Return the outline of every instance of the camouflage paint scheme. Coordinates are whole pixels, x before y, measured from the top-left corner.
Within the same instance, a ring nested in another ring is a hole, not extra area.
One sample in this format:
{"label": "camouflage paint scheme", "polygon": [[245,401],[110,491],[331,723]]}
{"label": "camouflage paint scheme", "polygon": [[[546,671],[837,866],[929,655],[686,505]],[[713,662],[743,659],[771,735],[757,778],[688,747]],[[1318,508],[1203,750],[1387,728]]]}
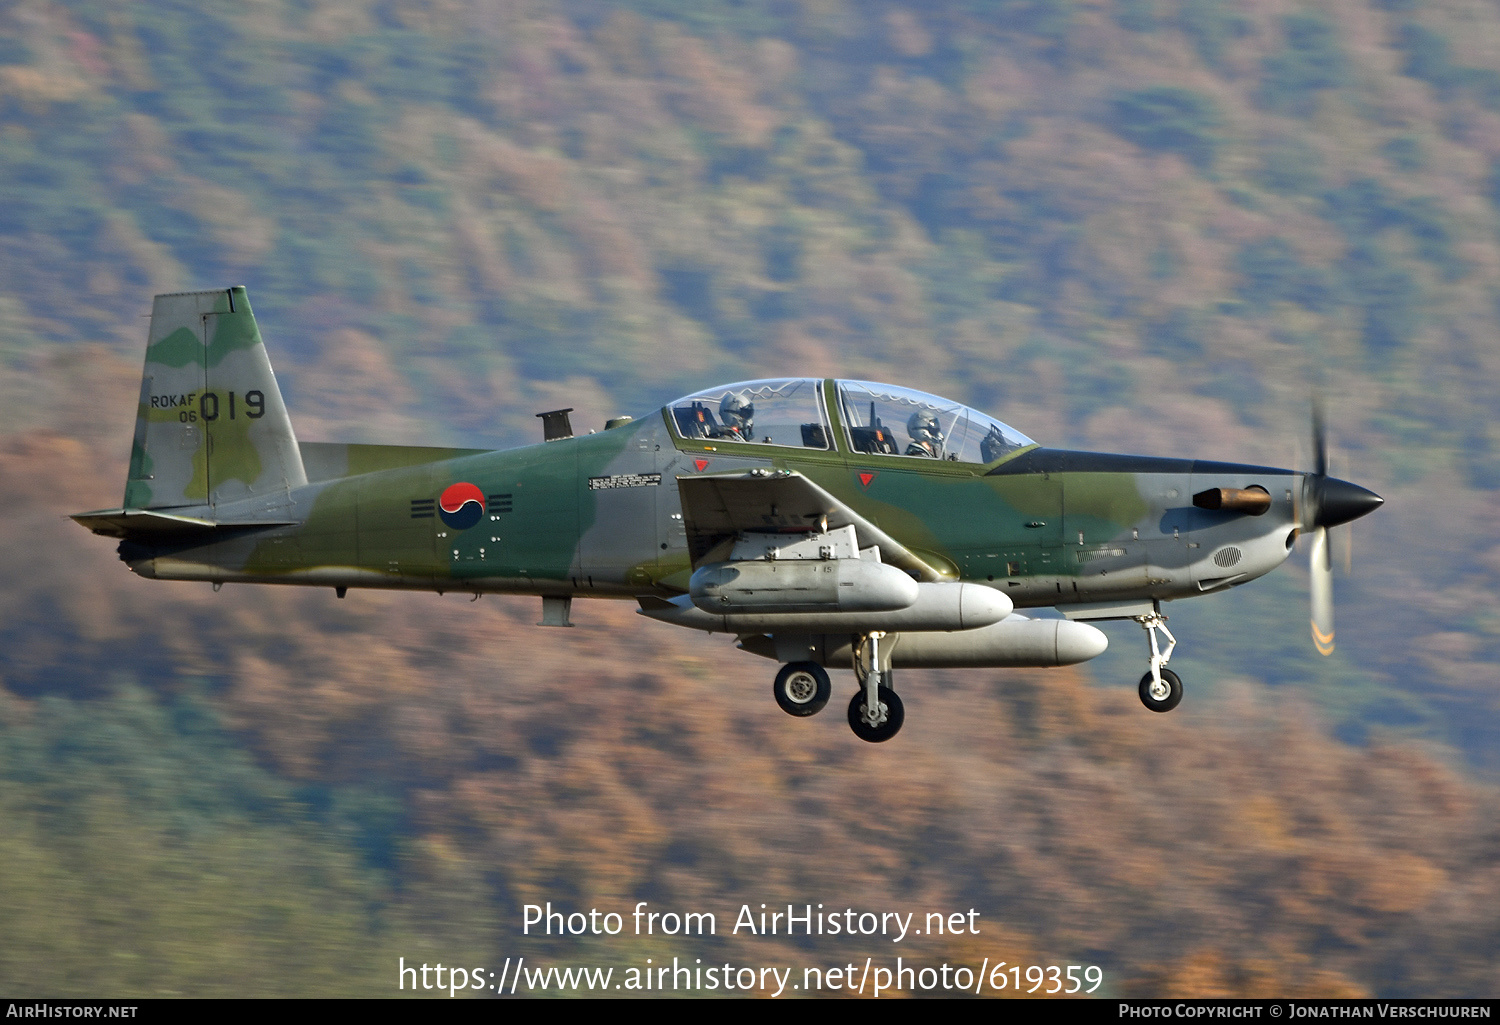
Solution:
{"label": "camouflage paint scheme", "polygon": [[[1312,635],[1319,652],[1334,650],[1327,528],[1371,511],[1382,501],[1371,492],[1327,476],[1321,428],[1314,419],[1318,470],[1312,474],[1245,465],[1047,450],[996,420],[933,396],[871,382],[801,379],[745,382],[688,396],[640,420],[614,419],[600,432],[573,437],[563,410],[543,415],[544,443],[506,451],[297,443],[244,288],[156,296],[123,505],[73,517],[94,532],[120,538],[119,554],[134,572],[149,578],[322,586],[369,587],[540,595],[545,626],[566,626],[573,597],[635,598],[644,616],[690,628],[738,634],[742,649],[783,663],[772,694],[790,716],[813,716],[831,699],[827,667],[852,668],[860,685],[847,709],[854,734],[877,744],[897,735],[905,715],[891,675],[896,667],[1010,667],[1072,665],[1103,653],[1108,637],[1082,619],[1135,619],[1148,633],[1150,671],[1140,680],[1140,699],[1151,711],[1168,712],[1182,700],[1182,681],[1166,666],[1176,645],[1158,603],[1237,586],[1284,562],[1299,531],[1312,529]],[[1055,606],[1067,619],[1033,620],[1013,610]],[[904,422],[910,442],[902,453],[886,419]]]}
{"label": "camouflage paint scheme", "polygon": [[[1284,562],[1298,528],[1303,476],[1287,470],[1222,463],[1067,452],[1031,446],[984,465],[852,452],[841,423],[834,381],[821,383],[836,448],[831,451],[679,437],[666,410],[605,431],[501,451],[297,443],[243,288],[157,297],[123,507],[75,517],[94,531],[123,538],[119,554],[137,574],[154,578],[627,598],[683,595],[692,570],[677,479],[767,468],[801,473],[907,547],[942,579],[976,582],[1002,589],[1018,608],[1175,599],[1235,586]],[[1261,516],[1193,507],[1194,493],[1220,488],[1265,488],[1273,501]],[[446,487],[470,482],[487,498],[474,525],[458,530],[432,511]],[[598,477],[623,484],[600,488]]]}

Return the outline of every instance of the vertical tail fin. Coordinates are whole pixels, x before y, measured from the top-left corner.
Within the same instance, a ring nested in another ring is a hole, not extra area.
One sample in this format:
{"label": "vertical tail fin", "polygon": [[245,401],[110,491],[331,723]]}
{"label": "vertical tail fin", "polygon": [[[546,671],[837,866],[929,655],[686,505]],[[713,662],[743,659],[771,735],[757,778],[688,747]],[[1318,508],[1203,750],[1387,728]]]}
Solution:
{"label": "vertical tail fin", "polygon": [[154,300],[135,434],[123,504],[124,508],[153,509],[221,504],[257,496],[268,496],[307,483],[295,436],[243,286],[224,290],[158,295]]}

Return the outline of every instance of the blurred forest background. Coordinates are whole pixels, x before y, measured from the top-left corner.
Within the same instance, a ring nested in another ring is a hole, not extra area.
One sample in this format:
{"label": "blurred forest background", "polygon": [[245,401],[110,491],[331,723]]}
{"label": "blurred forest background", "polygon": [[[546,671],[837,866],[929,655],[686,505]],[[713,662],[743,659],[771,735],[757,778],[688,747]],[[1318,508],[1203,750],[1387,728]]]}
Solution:
{"label": "blurred forest background", "polygon": [[[495,967],[507,956],[639,965],[648,956],[810,964],[850,955],[1102,965],[1107,995],[1497,995],[1500,966],[1500,10],[1484,0],[298,0],[11,0],[0,5],[0,992],[15,994],[391,994],[397,959]],[[852,739],[839,711],[793,722],[770,701],[771,664],[599,602],[579,607],[576,631],[535,631],[536,602],[149,583],[62,514],[119,503],[152,293],[247,284],[301,439],[508,446],[538,440],[537,411],[568,405],[582,429],[719,381],[805,373],[892,379],[973,403],[1050,445],[1307,465],[1309,395],[1327,393],[1336,472],[1384,494],[1387,507],[1353,526],[1352,576],[1339,578],[1339,652],[1320,660],[1308,640],[1305,551],[1270,579],[1213,600],[1170,607],[1189,699],[1169,717],[1148,714],[1134,696],[1146,645],[1134,625],[1111,626],[1112,651],[1078,671],[903,673],[909,725],[880,748]],[[521,941],[522,903],[623,910],[642,898],[660,909],[734,911],[741,902],[984,912],[981,938],[900,948],[775,941]]]}

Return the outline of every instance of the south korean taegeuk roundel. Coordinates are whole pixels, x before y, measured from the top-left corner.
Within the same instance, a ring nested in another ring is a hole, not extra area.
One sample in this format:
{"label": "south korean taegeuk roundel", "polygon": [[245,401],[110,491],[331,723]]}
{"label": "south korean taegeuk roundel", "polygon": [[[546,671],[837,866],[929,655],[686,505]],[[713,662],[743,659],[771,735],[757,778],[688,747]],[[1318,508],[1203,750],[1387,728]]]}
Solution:
{"label": "south korean taegeuk roundel", "polygon": [[467,530],[479,522],[485,512],[485,497],[479,488],[472,483],[460,482],[446,488],[439,499],[439,511],[442,522],[449,527],[456,530]]}

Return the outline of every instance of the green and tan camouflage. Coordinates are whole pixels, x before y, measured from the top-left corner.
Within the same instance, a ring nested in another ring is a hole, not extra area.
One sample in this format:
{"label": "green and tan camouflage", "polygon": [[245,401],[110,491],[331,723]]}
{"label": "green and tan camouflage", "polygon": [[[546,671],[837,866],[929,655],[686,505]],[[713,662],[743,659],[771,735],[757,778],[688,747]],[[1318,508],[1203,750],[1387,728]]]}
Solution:
{"label": "green and tan camouflage", "polygon": [[127,509],[151,509],[206,505],[210,508],[254,498],[265,499],[265,508],[288,507],[290,490],[307,484],[290,421],[243,287],[219,291],[160,295],[154,301],[131,462],[122,506]]}
{"label": "green and tan camouflage", "polygon": [[[812,714],[827,701],[827,667],[853,667],[862,685],[850,707],[850,723],[865,740],[885,740],[900,727],[900,706],[891,687],[893,666],[1059,666],[1095,657],[1107,642],[1086,620],[1134,618],[1148,630],[1153,658],[1140,686],[1147,706],[1164,712],[1181,699],[1159,603],[1222,591],[1258,577],[1284,562],[1300,532],[1324,532],[1381,504],[1377,495],[1324,473],[1189,460],[1046,449],[998,420],[935,396],[871,382],[796,378],[722,385],[670,403],[655,413],[575,437],[562,412],[548,417],[553,440],[505,451],[297,443],[244,288],[157,296],[153,310],[134,444],[122,507],[76,515],[84,527],[120,539],[120,556],[134,572],[149,578],[353,588],[366,587],[541,595],[545,624],[567,626],[574,597],[631,599],[654,620],[737,635],[743,649],[787,663],[776,683],[776,699],[793,715]],[[1320,649],[1332,649],[1332,619],[1313,630]],[[1027,619],[1013,609],[1057,609],[1062,617]]]}

